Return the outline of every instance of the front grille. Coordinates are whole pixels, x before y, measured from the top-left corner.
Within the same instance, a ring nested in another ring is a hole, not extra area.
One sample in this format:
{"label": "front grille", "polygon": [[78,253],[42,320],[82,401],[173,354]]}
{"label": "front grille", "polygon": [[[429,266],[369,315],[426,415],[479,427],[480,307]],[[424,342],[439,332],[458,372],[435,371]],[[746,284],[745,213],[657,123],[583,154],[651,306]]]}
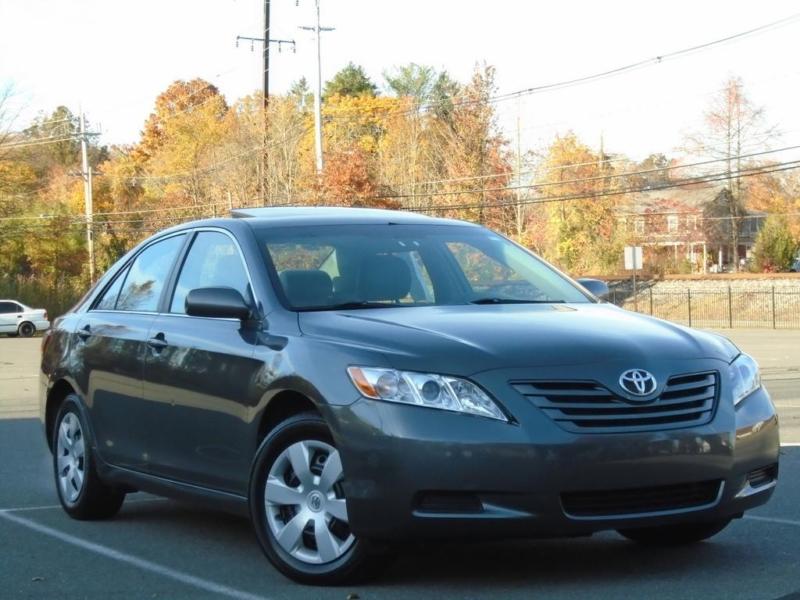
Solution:
{"label": "front grille", "polygon": [[630,514],[642,514],[704,507],[715,502],[719,495],[721,480],[712,480],[703,482],[631,489],[570,492],[561,494],[562,508],[567,515],[578,517],[611,517]]}
{"label": "front grille", "polygon": [[516,381],[511,383],[514,388],[529,399],[560,426],[568,431],[582,433],[629,432],[691,427],[708,423],[712,419],[717,401],[717,375],[712,372],[671,376],[659,397],[645,403],[635,404],[627,401],[598,382],[592,381]]}

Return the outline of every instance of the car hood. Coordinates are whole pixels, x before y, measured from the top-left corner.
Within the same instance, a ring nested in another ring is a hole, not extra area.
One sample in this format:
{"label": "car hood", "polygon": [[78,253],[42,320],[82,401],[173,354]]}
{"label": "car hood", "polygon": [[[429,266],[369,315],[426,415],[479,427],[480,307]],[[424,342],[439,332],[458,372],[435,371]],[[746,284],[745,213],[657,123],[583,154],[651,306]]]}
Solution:
{"label": "car hood", "polygon": [[537,367],[599,363],[606,361],[625,361],[645,368],[656,360],[717,359],[729,362],[738,354],[737,348],[724,337],[691,329],[661,320],[620,309],[611,304],[581,304],[503,305],[408,307],[298,313],[302,334],[337,345],[381,352],[394,368],[467,375],[496,368]]}

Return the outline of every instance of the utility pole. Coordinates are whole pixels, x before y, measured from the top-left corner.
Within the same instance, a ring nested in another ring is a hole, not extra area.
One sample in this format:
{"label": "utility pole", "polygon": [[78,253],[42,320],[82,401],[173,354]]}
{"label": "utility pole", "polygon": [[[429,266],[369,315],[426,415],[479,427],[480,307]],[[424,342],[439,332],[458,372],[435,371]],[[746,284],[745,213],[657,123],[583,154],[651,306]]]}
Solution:
{"label": "utility pole", "polygon": [[265,112],[265,122],[266,120],[266,112],[269,100],[269,72],[270,30],[270,0],[264,0],[264,28],[263,37],[264,41],[263,46],[263,108]]}
{"label": "utility pole", "polygon": [[275,39],[270,37],[270,0],[264,0],[264,20],[263,37],[256,37],[237,35],[236,40],[236,46],[238,47],[240,41],[249,41],[251,51],[253,51],[256,42],[263,44],[262,59],[263,103],[263,108],[266,109],[269,102],[269,84],[270,62],[270,44],[278,44],[278,50],[280,53],[284,45],[291,46],[293,53],[296,53],[296,44],[295,40],[285,39]]}
{"label": "utility pole", "polygon": [[331,27],[322,27],[320,24],[320,0],[315,0],[316,16],[316,24],[313,26],[301,26],[300,29],[315,32],[317,55],[316,82],[314,98],[315,122],[315,139],[316,165],[317,175],[321,176],[324,168],[322,144],[321,100],[322,86],[321,63],[321,32],[327,32],[335,30]]}
{"label": "utility pole", "polygon": [[80,122],[80,133],[82,160],[82,175],[84,182],[85,210],[86,229],[88,256],[88,261],[90,282],[94,284],[95,278],[94,243],[93,228],[92,170],[89,163],[88,150],[88,136],[90,135],[86,130],[86,123],[85,114],[81,111]]}
{"label": "utility pole", "polygon": [[292,46],[292,52],[296,52],[296,44],[294,40],[282,39],[274,39],[270,37],[271,22],[270,17],[270,10],[271,4],[270,0],[264,0],[264,14],[263,37],[256,37],[236,35],[236,47],[242,40],[250,42],[251,52],[256,42],[263,43],[262,57],[263,99],[263,127],[262,142],[263,150],[261,154],[259,183],[260,187],[262,204],[267,205],[266,192],[266,149],[268,134],[267,110],[269,102],[270,45],[277,44],[279,53],[284,45]]}
{"label": "utility pole", "polygon": [[516,131],[516,189],[516,205],[515,209],[517,221],[516,225],[517,231],[517,242],[522,244],[522,238],[524,230],[524,222],[525,208],[522,203],[521,197],[522,183],[521,179],[522,171],[521,133],[521,101],[518,97],[517,104]]}

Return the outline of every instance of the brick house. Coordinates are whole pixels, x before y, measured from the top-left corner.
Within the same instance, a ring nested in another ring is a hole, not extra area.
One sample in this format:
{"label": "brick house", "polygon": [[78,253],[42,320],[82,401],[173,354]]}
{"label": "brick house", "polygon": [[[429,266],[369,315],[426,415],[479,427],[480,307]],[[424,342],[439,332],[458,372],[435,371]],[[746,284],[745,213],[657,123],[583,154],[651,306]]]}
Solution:
{"label": "brick house", "polygon": [[[724,187],[710,184],[696,184],[689,186],[659,190],[648,190],[629,195],[626,203],[620,210],[633,244],[643,246],[646,265],[660,265],[674,269],[686,269],[696,272],[731,270],[733,258],[730,243],[732,220],[727,218],[722,195]],[[747,212],[741,221],[739,235],[739,259],[749,258],[757,235],[766,217],[765,213]]]}

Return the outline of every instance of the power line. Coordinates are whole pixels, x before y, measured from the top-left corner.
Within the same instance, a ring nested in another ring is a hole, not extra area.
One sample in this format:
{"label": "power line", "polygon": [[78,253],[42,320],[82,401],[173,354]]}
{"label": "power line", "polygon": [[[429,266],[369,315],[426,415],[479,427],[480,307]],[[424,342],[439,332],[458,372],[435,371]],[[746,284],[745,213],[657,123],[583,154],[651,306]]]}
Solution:
{"label": "power line", "polygon": [[[800,145],[794,145],[773,150],[769,150],[679,165],[672,165],[649,169],[611,174],[607,174],[569,180],[488,188],[437,191],[424,193],[398,194],[386,194],[373,197],[377,199],[390,199],[455,195],[468,194],[482,194],[488,192],[494,192],[511,191],[519,189],[537,189],[543,187],[547,187],[607,180],[638,175],[644,175],[679,169],[685,169],[733,160],[737,160],[792,150],[800,149]],[[599,159],[588,163],[575,163],[581,165],[598,165],[607,162]],[[510,178],[515,174],[511,172],[499,175],[504,175]],[[553,166],[554,170],[562,169],[561,166]],[[569,168],[566,164],[563,168]]]}
{"label": "power line", "polygon": [[[455,100],[450,104],[454,107],[486,102],[494,103],[539,93],[553,91],[594,82],[603,79],[616,76],[650,66],[662,64],[663,62],[705,50],[715,46],[730,43],[753,35],[789,24],[800,19],[800,13],[795,13],[784,18],[747,30],[707,42],[638,61],[603,71],[579,77],[526,88],[494,96],[488,98]],[[388,112],[387,115],[394,115],[411,114],[421,111],[426,111],[436,107],[437,103],[426,103],[415,108]],[[354,118],[347,115],[329,117],[337,119],[349,119]]]}
{"label": "power line", "polygon": [[[557,196],[546,196],[538,198],[515,201],[500,201],[489,204],[466,204],[432,205],[425,207],[401,206],[402,209],[414,212],[438,212],[452,210],[461,210],[485,208],[501,208],[532,204],[537,204],[563,201],[584,200],[613,196],[670,189],[705,183],[728,180],[732,178],[757,176],[800,168],[800,160],[796,160],[765,167],[756,167],[730,172],[723,172],[689,178],[663,185],[637,188],[629,188],[611,191]],[[481,192],[479,190],[469,192]]]}
{"label": "power line", "polygon": [[51,139],[52,138],[45,138],[40,140],[8,143],[0,145],[0,149],[14,149],[32,146],[59,143],[70,141],[78,141],[79,137],[76,133],[75,135],[69,135],[71,136]]}

